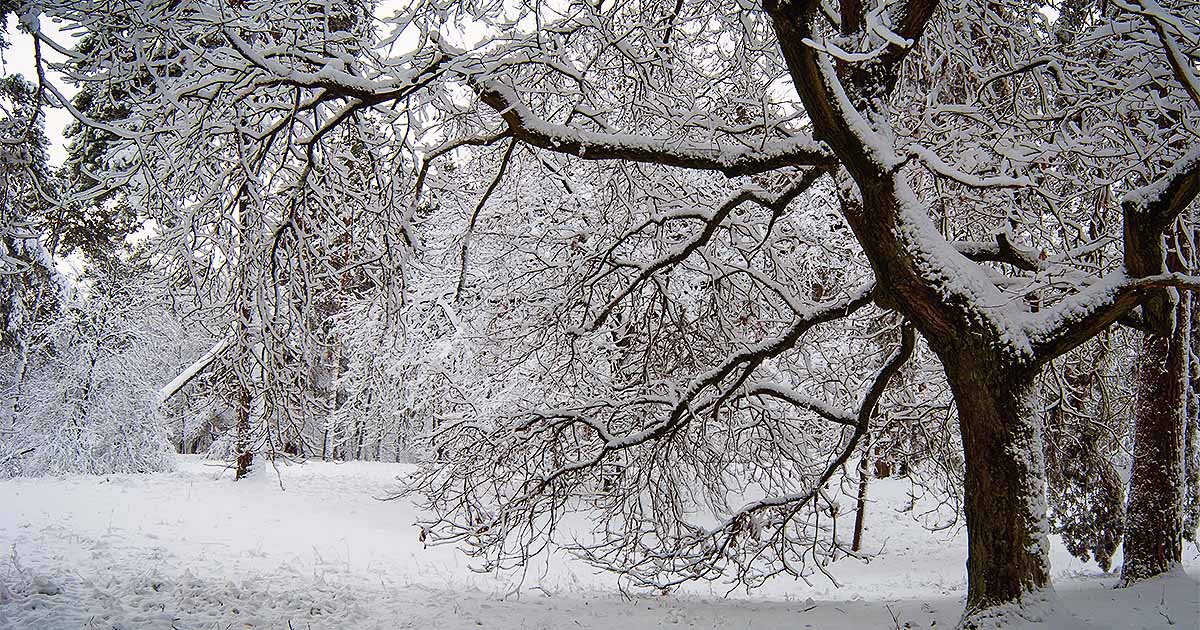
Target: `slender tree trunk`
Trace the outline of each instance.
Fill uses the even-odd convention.
[[[30,332],[26,326],[16,332],[18,357],[14,377],[14,394],[11,404],[10,431],[15,434],[17,425],[17,419],[23,412],[21,403],[25,380],[28,367],[30,348]],[[45,291],[45,286],[39,286],[32,307],[27,313],[28,322],[32,323],[37,321]],[[50,255],[52,260],[57,244],[57,228],[51,233],[51,244]]]
[[[1178,325],[1170,335],[1146,333],[1137,362],[1137,399],[1135,403],[1133,465],[1131,473],[1121,582],[1127,584],[1161,574],[1180,562],[1182,551],[1182,513],[1184,494],[1184,475],[1183,471],[1185,423],[1184,404],[1184,373],[1187,335],[1183,325]]]
[[[238,319],[237,326],[238,341],[237,346],[238,355],[234,358],[236,369],[235,373],[237,400],[236,434],[235,438],[236,456],[235,481],[242,479],[248,474],[253,460],[251,416],[251,406],[252,398],[249,384],[254,375],[253,349],[250,324],[252,314],[251,303],[253,296],[247,275],[246,263],[242,260],[237,277],[239,302],[237,306]],[[242,199],[239,208],[240,221],[245,222],[249,205]],[[242,247],[246,247],[246,229],[243,222],[239,236]]]
[[[396,463],[400,463],[402,458],[402,453],[404,452],[405,442],[405,433],[404,435],[405,428],[401,426],[401,422],[397,419],[396,428],[396,434],[394,458]]]
[[[253,454],[251,446],[250,408],[251,400],[248,389],[242,383],[239,387],[237,427],[236,432],[236,449],[237,455],[236,460],[235,481],[244,478],[248,473],[252,464]]]
[[[1183,354],[1184,368],[1185,407],[1184,420],[1184,486],[1183,537],[1189,540],[1197,541],[1197,529],[1200,524],[1200,297],[1191,292],[1185,292],[1179,309],[1187,313],[1188,344]],[[1187,245],[1179,259],[1187,262],[1187,268],[1194,274],[1200,267],[1200,254],[1194,247],[1200,237],[1200,213],[1193,209],[1190,222],[1190,238],[1177,238],[1177,244]]]
[[[858,470],[859,482],[857,496],[857,507],[851,549],[856,552],[862,550],[862,541],[865,524],[865,516],[870,472],[871,446],[870,434],[866,433],[863,439],[863,453],[859,463]]]
[[[959,415],[965,459],[965,510],[968,534],[968,591],[964,627],[974,627],[988,617],[989,609],[1007,604],[1025,603],[1048,598],[1050,585],[1044,470],[1042,458],[1041,427],[1034,408],[1036,370],[1007,366],[993,358],[962,353],[948,360],[943,357]]]

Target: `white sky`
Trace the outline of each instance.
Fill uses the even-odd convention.
[[[33,38],[17,30],[15,17],[11,16],[6,24],[1,25],[5,30],[5,35],[10,44],[9,48],[0,52],[0,75],[22,74],[30,81],[36,81]],[[46,119],[46,134],[49,141],[49,159],[52,165],[59,166],[66,160],[66,141],[62,133],[72,117],[64,108],[46,108],[44,112]],[[77,252],[68,257],[56,257],[55,262],[59,272],[75,281],[79,278],[84,268],[83,256]],[[48,80],[54,81],[58,90],[70,99],[77,93],[77,89],[57,75],[48,73]],[[60,44],[69,41],[69,36],[61,32],[56,24],[45,21],[41,27]],[[51,61],[62,60],[61,55],[43,45],[43,56]]]
[[[0,75],[22,74],[30,81],[36,81],[33,39],[28,35],[17,30],[15,16],[10,16],[7,24],[3,25],[10,45],[8,49],[0,52]],[[65,142],[63,130],[71,118],[68,112],[61,108],[45,109],[46,121],[46,133],[50,142],[49,155],[52,165],[61,165],[66,157]],[[43,20],[42,29],[59,43],[65,43],[69,41],[70,36],[61,32],[56,24]],[[74,86],[65,81],[61,77],[51,74],[48,79],[55,82],[55,86],[69,98],[74,96],[77,91]],[[52,61],[62,60],[62,56],[47,47],[42,46],[43,56]]]

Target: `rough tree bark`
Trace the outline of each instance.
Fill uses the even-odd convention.
[[[1185,460],[1184,464],[1185,480],[1184,537],[1193,541],[1197,541],[1197,529],[1200,524],[1200,298],[1190,292],[1186,297],[1186,303],[1189,314],[1189,329],[1188,384],[1186,415],[1185,446]],[[1193,244],[1200,236],[1200,227],[1193,230]]]
[[[1028,594],[1045,590],[1050,584],[1046,512],[1044,500],[1045,485],[1040,426],[1035,414],[1036,370],[1013,364],[988,353],[968,353],[953,357],[949,354],[942,357],[958,410],[966,465],[964,502],[968,533],[968,614],[1023,599]]]
[[[1181,561],[1185,496],[1185,470],[1187,418],[1186,404],[1190,325],[1190,314],[1173,295],[1164,293],[1142,306],[1146,329],[1136,364],[1137,399],[1134,408],[1134,438],[1121,583],[1127,585],[1168,571]],[[1186,267],[1183,251],[1178,247],[1172,252],[1169,266],[1164,259],[1160,238],[1136,264],[1147,267],[1143,273],[1170,268],[1177,272]],[[1175,241],[1181,244],[1183,234],[1180,230]]]
[[[235,481],[243,478],[248,474],[252,464],[253,454],[251,439],[250,413],[251,399],[248,388],[243,384],[239,384],[236,433],[236,448]]]
[[[969,543],[967,607],[961,625],[973,628],[1015,606],[1054,604],[1050,585],[1041,425],[1031,403],[1035,381],[1043,365],[1091,338],[1142,301],[1156,302],[1166,289],[1081,300],[1058,314],[1014,315],[995,311],[985,305],[1001,303],[1000,294],[941,238],[902,169],[886,123],[888,119],[886,99],[898,79],[900,63],[911,47],[888,45],[867,64],[845,64],[823,55],[806,42],[823,39],[815,26],[821,15],[819,3],[769,0],[763,6],[771,18],[794,85],[812,121],[814,138],[830,146],[855,189],[842,195],[842,213],[870,261],[879,282],[877,301],[912,320],[942,361],[958,408],[966,465],[966,506]],[[1162,254],[1153,248],[1167,228],[1196,195],[1200,173],[1193,155],[1179,162],[1146,204],[1132,200],[1125,208],[1126,265],[1129,277],[1151,277],[1162,272]],[[919,40],[937,5],[936,1],[912,0],[893,15],[894,31],[905,39]],[[1013,333],[1013,317],[1037,320],[1034,334]],[[843,14],[855,4],[843,2],[840,29],[853,29],[856,21]]]
[[[848,36],[865,27],[862,3],[840,2],[838,19],[828,19],[831,5],[813,0],[765,0],[762,6],[769,16],[791,79],[811,122],[812,139],[824,145],[783,152],[746,153],[720,162],[694,151],[632,143],[619,136],[578,134],[572,127],[541,120],[521,102],[519,93],[492,80],[471,79],[481,101],[499,113],[514,138],[530,146],[593,160],[613,159],[720,171],[733,177],[793,166],[809,166],[814,173],[829,173],[836,180],[841,212],[872,266],[877,284],[872,297],[881,307],[899,312],[919,330],[943,363],[958,407],[966,462],[968,559],[968,606],[961,625],[1002,624],[1007,613],[1033,603],[1047,613],[1054,608],[1049,573],[1041,420],[1033,410],[1034,383],[1044,365],[1097,335],[1138,306],[1155,301],[1167,286],[1197,286],[1193,278],[1163,276],[1153,246],[1200,190],[1200,148],[1193,148],[1154,183],[1124,202],[1126,269],[1106,275],[1053,305],[1035,310],[1015,304],[978,265],[978,258],[947,241],[930,219],[930,208],[915,191],[904,166],[913,157],[895,143],[889,101],[905,58],[917,45],[938,4],[936,0],[913,0],[891,4],[889,28],[895,36],[862,61],[846,61],[815,46],[836,28]],[[1017,250],[1003,234],[982,260],[1006,263],[1030,273],[1040,269],[1037,255]]]
[[[871,108],[896,80],[897,65],[907,51],[892,49],[880,56],[880,67],[847,77],[846,95],[835,88],[834,66],[803,42],[814,35],[812,23],[817,11],[816,3],[767,2],[766,9],[771,16],[794,83],[814,124],[814,137],[825,142],[841,160],[857,188],[861,199],[845,198],[842,211],[881,281],[878,299],[911,319],[943,362],[958,408],[966,462],[966,507],[969,542],[967,611],[962,625],[972,625],[993,607],[1042,599],[1050,583],[1040,427],[1030,400],[1040,363],[1005,342],[1003,327],[972,303],[972,292],[996,291],[984,286],[951,287],[928,270],[946,272],[972,263],[935,243],[938,233],[925,214],[907,211],[916,196],[903,173],[889,166],[895,155],[859,135],[864,133],[851,122],[860,115],[846,108]],[[918,39],[935,7],[935,2],[910,2],[896,29],[903,36]]]

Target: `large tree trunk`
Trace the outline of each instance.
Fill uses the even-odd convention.
[[[968,536],[968,594],[963,626],[972,627],[989,616],[989,609],[1008,604],[1029,604],[1046,598],[1050,584],[1044,475],[1040,424],[1034,410],[1036,370],[1007,366],[994,358],[960,353],[944,361],[958,411],[965,458],[965,508]]]
[[[1182,550],[1182,514],[1184,494],[1184,437],[1185,431],[1184,384],[1187,330],[1179,324],[1169,336],[1146,332],[1137,362],[1137,399],[1135,403],[1133,465],[1131,474],[1121,582],[1127,584],[1161,574],[1180,562]]]
[[[1144,333],[1142,347],[1136,366],[1137,397],[1134,409],[1134,443],[1121,583],[1126,585],[1163,573],[1181,561],[1186,484],[1185,473],[1187,418],[1186,406],[1191,311],[1186,302],[1180,305],[1173,296],[1165,292],[1143,306],[1143,315],[1149,329]],[[1175,246],[1169,251],[1163,250],[1163,239],[1146,239],[1155,247],[1142,258],[1135,257],[1136,272],[1145,273],[1161,270],[1185,272],[1192,266],[1184,232],[1176,229],[1174,236]]]
[[[1200,369],[1194,363],[1200,355],[1200,296],[1190,293],[1184,298],[1189,314],[1189,346],[1191,357],[1184,357],[1189,367],[1189,373],[1185,422],[1185,501],[1183,531],[1184,537],[1193,541],[1197,540],[1197,528],[1200,523]],[[1200,230],[1196,230],[1196,238],[1200,238]]]

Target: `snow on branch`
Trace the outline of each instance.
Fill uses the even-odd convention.
[[[746,383],[763,363],[794,348],[805,332],[822,323],[848,316],[873,301],[873,282],[850,292],[844,299],[812,305],[777,336],[731,352],[710,369],[691,377],[685,387],[636,393],[632,397],[602,398],[577,405],[528,412],[514,422],[487,429],[475,423],[458,423],[447,440],[467,441],[454,449],[466,459],[411,486],[429,492],[461,492],[458,488],[445,485],[452,480],[471,478],[481,457],[504,467],[521,466],[499,496],[489,494],[485,509],[480,498],[463,496],[465,510],[443,515],[425,524],[429,544],[472,543],[483,537],[507,537],[524,518],[575,492],[570,487],[623,459],[636,458],[642,450],[664,448],[704,414],[715,414],[728,401],[744,397]],[[557,454],[559,436],[573,435],[571,449]],[[648,419],[644,425],[630,424],[620,415],[631,412]],[[836,416],[846,421],[855,416],[839,412]],[[529,460],[524,455],[532,451],[542,454]],[[878,397],[867,396],[871,406]]]
[[[1195,146],[1171,166],[1162,176],[1148,184],[1126,194],[1122,200],[1122,206],[1126,213],[1125,222],[1144,222],[1151,229],[1161,233],[1192,202],[1200,191],[1200,146]]]
[[[831,415],[841,418],[853,419],[852,424],[856,430],[838,457],[829,463],[823,475],[812,486],[808,491],[796,494],[764,498],[744,506],[726,525],[757,510],[811,500],[816,492],[850,456],[869,426],[869,421],[890,380],[911,356],[915,348],[916,334],[911,324],[905,322],[901,327],[901,343],[884,364],[871,379],[871,385],[863,395],[858,409],[852,413],[829,408]]]
[[[163,404],[184,387],[210,364],[225,348],[228,344],[230,338],[224,338],[215,343],[209,350],[159,391],[157,397],[159,404]]]
[[[697,410],[724,398],[724,394],[706,404],[697,404],[697,398],[707,389],[718,386],[741,368],[738,383],[743,383],[765,360],[777,356],[793,347],[805,332],[820,324],[845,317],[874,300],[874,282],[850,292],[848,298],[822,304],[813,305],[795,319],[787,331],[777,337],[763,341],[734,353],[717,366],[697,376],[690,385],[673,400],[658,399],[640,401],[661,404],[665,402],[671,404],[673,410],[667,417],[652,423],[642,430],[619,436],[605,434],[601,448],[591,457],[581,459],[564,466],[544,478],[539,485],[545,487],[564,474],[597,464],[607,453],[631,448],[660,438],[674,430]],[[571,413],[566,419],[578,422],[581,417]],[[588,422],[594,429],[597,423]]]
[[[1012,243],[1012,236],[1008,231],[996,233],[995,243],[959,241],[953,243],[955,249],[966,257],[976,262],[997,262],[1006,263],[1024,271],[1035,272],[1046,268],[1048,264],[1040,258],[1039,254],[1030,250],[1018,247]]]
[[[797,137],[787,140],[767,142],[758,148],[735,147],[716,145],[706,146],[664,139],[626,134],[591,132],[545,121],[531,112],[514,89],[496,82],[474,78],[472,82],[482,101],[500,114],[518,140],[543,149],[591,160],[605,160],[616,159],[693,169],[718,171],[730,177],[751,175],[790,166],[832,166],[837,162],[825,146],[808,137]]]
[[[1028,177],[982,176],[966,173],[946,163],[934,151],[922,146],[913,146],[908,149],[914,155],[933,172],[968,187],[975,188],[1023,188],[1032,186],[1033,182]]]
[[[603,324],[619,304],[634,291],[657,273],[681,262],[710,240],[727,217],[738,207],[746,203],[756,203],[770,210],[777,216],[783,213],[789,203],[806,191],[826,172],[822,169],[810,169],[779,195],[772,195],[755,186],[736,193],[710,214],[687,213],[683,215],[674,214],[648,219],[616,240],[606,253],[605,258],[616,267],[631,266],[638,268],[637,276],[605,304],[587,327],[590,331],[595,330]],[[672,218],[698,218],[704,221],[704,227],[700,233],[678,245],[666,255],[649,263],[637,263],[615,260],[612,255],[620,245],[643,230],[653,225],[659,225]],[[786,295],[781,295],[797,313],[802,310]]]
[[[1067,297],[1051,308],[1031,316],[1028,327],[1030,342],[1040,363],[1046,363],[1078,346],[1123,317],[1140,304],[1154,291],[1169,288],[1200,291],[1200,277],[1177,273],[1167,273],[1131,279],[1122,269],[1109,273],[1077,294]]]
[[[1200,106],[1200,76],[1197,75],[1194,58],[1185,51],[1185,47],[1195,50],[1196,43],[1200,43],[1200,35],[1190,31],[1181,20],[1172,16],[1170,12],[1153,0],[1143,0],[1131,3],[1118,0],[1117,5],[1123,9],[1142,16],[1151,23],[1160,42],[1172,70],[1194,103]],[[1180,34],[1187,43],[1182,46],[1168,30],[1173,30]]]
[[[224,29],[224,35],[238,53],[249,62],[271,75],[278,82],[290,85],[313,88],[321,88],[335,96],[356,98],[364,103],[372,104],[401,99],[435,80],[442,72],[442,66],[450,58],[440,51],[422,67],[410,70],[402,75],[387,81],[379,81],[355,75],[345,70],[342,60],[330,57],[317,72],[304,72],[292,69],[271,58],[271,51],[258,51],[231,29]]]
[[[775,383],[762,381],[748,384],[746,396],[766,397],[783,401],[791,405],[811,412],[829,421],[849,426],[857,426],[857,415],[834,407],[823,401],[805,395],[792,388]]]
[[[855,412],[846,412],[830,408],[826,410],[834,417],[846,420],[855,430],[835,458],[828,462],[821,474],[811,481],[804,490],[789,494],[770,496],[747,503],[717,525],[707,530],[696,530],[655,555],[655,559],[650,565],[655,572],[665,569],[683,576],[676,582],[705,576],[723,559],[753,563],[757,550],[786,543],[788,525],[801,507],[817,499],[823,491],[825,485],[853,454],[869,428],[869,421],[890,380],[911,357],[916,345],[915,329],[906,321],[901,327],[901,343],[869,381],[870,385]],[[739,562],[740,573],[746,574],[751,567]],[[760,512],[776,512],[760,520]],[[764,530],[770,529],[770,537],[764,540]],[[635,579],[646,580],[643,576],[634,574]]]

